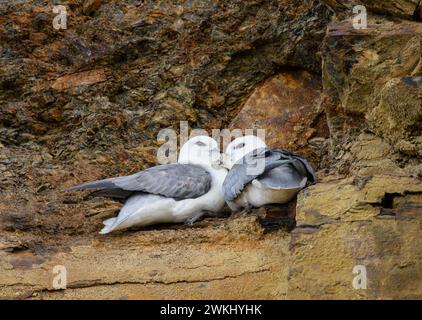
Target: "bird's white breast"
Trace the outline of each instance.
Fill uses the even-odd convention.
[[[260,207],[265,205],[272,204],[283,204],[289,202],[302,188],[280,189],[276,189],[267,187],[263,185],[257,180],[253,180],[252,182],[248,184],[239,197],[235,200],[233,204],[229,205],[232,209],[236,208],[237,211],[240,208]]]
[[[197,213],[202,211],[206,211],[217,212],[221,211],[225,204],[224,196],[222,190],[222,186],[225,178],[227,174],[227,170],[223,168],[217,169],[212,169],[206,168],[210,173],[212,177],[212,181],[210,190],[205,194],[197,198],[193,199],[189,199],[178,201],[177,202],[173,210],[176,217],[176,222],[180,222],[185,220],[190,217],[193,213]]]

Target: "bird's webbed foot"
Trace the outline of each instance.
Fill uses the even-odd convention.
[[[204,216],[205,213],[204,212],[200,212],[189,218],[184,221],[185,224],[191,226],[197,221]]]

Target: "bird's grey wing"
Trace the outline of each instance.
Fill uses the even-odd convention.
[[[133,194],[133,192],[117,188],[113,188],[109,189],[100,189],[89,194],[90,197],[108,197],[113,198],[119,200],[124,200],[126,199]]]
[[[143,192],[178,199],[196,198],[208,192],[211,186],[211,177],[208,171],[198,166],[186,164],[169,164],[152,167],[132,175],[95,181],[83,184],[69,188],[69,190],[96,189],[96,195],[100,196],[117,195],[121,197],[128,196],[135,192]]]
[[[289,157],[294,160],[291,164],[293,167],[297,172],[298,173],[304,177],[307,177],[308,181],[312,183],[315,183],[317,179],[316,174],[312,167],[308,162],[308,161],[299,155],[293,152],[287,151],[289,150],[279,149],[275,149],[274,152],[278,152],[279,153],[284,157]]]
[[[260,176],[256,178],[260,184],[273,189],[299,189],[305,186],[308,178],[296,170],[292,164],[287,165],[283,165],[275,168],[266,172]]]
[[[226,201],[232,201],[238,197],[246,186],[250,182],[264,173],[277,167],[291,162],[293,160],[289,157],[281,157],[279,153],[275,152],[269,148],[260,148],[262,149],[257,149],[249,153],[237,162],[236,162],[227,175],[223,184],[223,188],[224,196]],[[260,164],[259,161],[263,161]]]
[[[316,176],[312,168],[306,160],[295,153],[280,149],[263,148],[255,150],[248,154],[235,164],[229,172],[223,184],[223,190],[226,201],[232,201],[237,198],[248,183],[257,178],[263,184],[268,184],[268,186],[277,186],[280,188],[296,188],[303,185],[305,176],[311,182],[316,182]],[[249,168],[259,168],[260,166],[263,170],[258,170],[253,174],[248,174]],[[264,165],[257,166],[257,161],[264,160]]]

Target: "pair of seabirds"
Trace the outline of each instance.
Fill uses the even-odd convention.
[[[314,171],[305,159],[289,151],[269,148],[258,136],[249,135],[237,138],[228,145],[222,156],[217,142],[208,136],[196,136],[187,141],[181,148],[177,163],[155,166],[131,175],[89,182],[69,188],[68,190],[94,189],[93,196],[110,197],[125,202],[117,217],[108,219],[103,222],[105,226],[99,233],[103,234],[136,226],[144,226],[162,223],[186,223],[191,224],[206,214],[215,214],[222,210],[226,202],[232,211],[238,211],[242,209],[267,205],[287,203],[309,182],[313,183],[316,179]]]

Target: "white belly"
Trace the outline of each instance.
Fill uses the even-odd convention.
[[[246,188],[242,191],[241,195],[232,202],[228,204],[231,209],[235,211],[239,210],[243,208],[260,207],[270,204],[283,204],[288,202],[294,198],[295,196],[302,188],[286,189],[274,189],[265,187],[255,180],[253,182],[248,184]]]
[[[176,203],[175,199],[154,195],[134,195],[127,200],[125,204],[121,209],[118,216],[104,221],[106,227],[100,232],[104,234],[112,231],[125,229],[130,227],[143,226],[160,223],[168,223],[173,222],[174,218],[173,213],[173,209]]]
[[[177,200],[157,195],[148,195],[144,194],[134,195],[130,197],[120,211],[118,217],[109,219],[104,222],[105,226],[100,233],[105,234],[115,230],[119,230],[137,226],[144,226],[162,223],[178,223],[183,222],[199,214],[207,211],[218,212],[224,207],[225,203],[224,197],[222,191],[222,185],[227,171],[224,169],[216,172],[212,172],[214,178],[210,189],[206,194],[194,199]]]
[[[225,204],[223,195],[217,194],[214,192],[210,192],[205,195],[194,199],[189,199],[177,201],[171,198],[167,198],[160,196],[148,196],[148,201],[141,200],[142,203],[136,203],[136,196],[133,196],[121,210],[117,218],[108,219],[105,223],[106,227],[102,233],[107,233],[112,231],[125,229],[131,227],[136,227],[145,226],[162,223],[178,223],[183,222],[192,217],[202,212],[209,211],[217,212],[221,210]],[[106,228],[109,223],[110,227]]]

